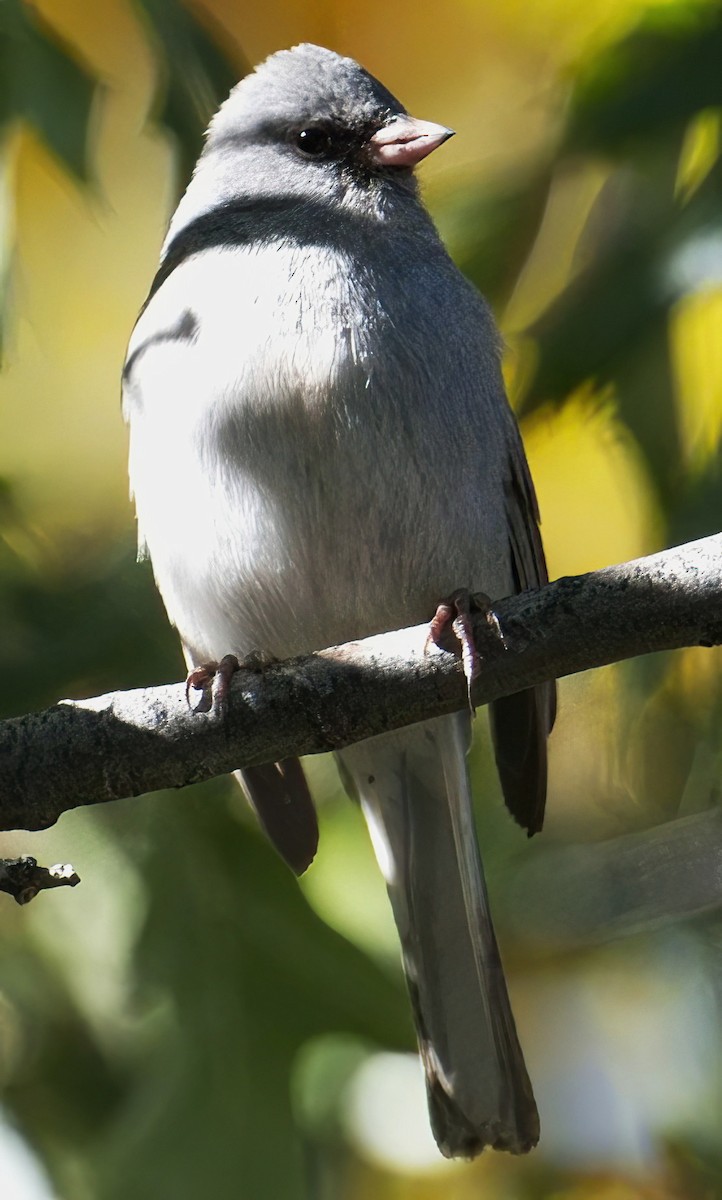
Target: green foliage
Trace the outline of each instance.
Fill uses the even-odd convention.
[[[114,1200],[130,1194],[143,1200],[166,1194],[188,1200],[206,1192],[220,1198],[269,1196],[299,1200],[306,1194],[301,1139],[291,1106],[289,1080],[299,1051],[310,1038],[331,1031],[351,1033],[371,1043],[411,1048],[412,1038],[403,989],[311,912],[291,875],[254,829],[231,818],[224,802],[228,786],[194,790],[188,798],[166,796],[155,801],[150,830],[151,850],[144,865],[149,914],[136,961],[144,992],[168,1004],[164,1032],[136,1075],[136,1086],[109,1152],[101,1155],[102,1194]],[[193,1154],[177,1155],[178,1145],[193,1146]]]
[[[86,181],[89,175],[88,134],[92,109],[98,85],[90,72],[37,13],[20,0],[2,0],[0,7],[0,155],[4,156],[4,146],[11,131],[23,122],[32,127],[40,138],[78,180]],[[3,196],[0,217],[0,351],[3,345],[12,252],[9,197]]]
[[[0,7],[0,147],[10,131],[22,124],[30,127],[78,182],[85,185],[92,179],[94,167],[93,114],[103,89],[99,80],[42,16],[22,0],[2,0]],[[178,155],[180,188],[185,185],[201,147],[202,137],[210,116],[247,69],[218,28],[209,33],[209,17],[202,22],[179,0],[135,0],[156,52],[158,76],[154,118],[174,139]],[[0,328],[1,349],[8,301],[9,265],[12,256],[10,220],[0,221]]]
[[[678,425],[678,401],[669,352],[669,322],[672,308],[686,289],[681,273],[682,255],[695,239],[706,237],[722,202],[722,168],[719,159],[688,201],[674,189],[682,137],[676,136],[653,151],[630,155],[603,189],[589,223],[598,220],[603,229],[585,267],[543,315],[532,331],[538,342],[538,364],[523,407],[528,412],[545,403],[563,404],[568,394],[588,380],[598,385],[612,384],[620,416],[634,436],[645,459],[672,529],[679,509],[688,503],[686,489],[692,484],[699,489],[699,478],[687,479]],[[708,470],[716,477],[716,465],[712,460]]]
[[[54,702],[61,695],[81,696],[124,687],[140,686],[158,678],[177,676],[183,671],[174,633],[169,629],[148,568],[138,566],[130,547],[108,553],[96,553],[79,568],[68,563],[68,569],[40,570],[3,544],[0,526],[0,658],[14,682],[12,691],[3,695],[0,705],[2,716],[42,708]]]
[[[690,236],[690,228],[704,228],[703,201],[694,203],[700,217],[680,209],[674,197],[674,179],[681,138],[677,138],[668,153],[653,162],[637,158],[622,166],[607,180],[588,222],[589,233],[581,248],[585,263],[528,332],[535,341],[536,363],[518,408],[526,416],[550,403],[561,408],[574,391],[587,382],[599,387],[614,383],[618,411],[637,441],[664,502],[669,504],[679,479],[681,452],[677,422],[677,409],[666,345],[669,310],[676,297],[671,282],[665,283],[662,270],[675,247]],[[497,265],[516,260],[521,246],[525,263],[533,248],[553,177],[574,163],[564,150],[510,194],[506,191],[468,209],[465,248],[460,264],[483,292],[502,302],[510,296],[519,273],[506,280]],[[518,224],[509,214],[524,214]],[[471,232],[472,219],[480,225]]]
[[[695,2],[652,9],[628,37],[603,51],[575,79],[564,143],[567,152],[629,154],[658,140],[665,142],[682,130],[697,112],[722,105],[722,77],[719,67],[722,54],[722,16],[716,5]]]
[[[248,68],[219,28],[210,33],[207,14],[202,25],[192,11],[175,0],[134,0],[148,23],[157,58],[159,78],[155,101],[156,118],[175,138],[178,152],[181,182],[185,183],[200,152],[203,134],[211,116],[236,82],[247,72]]]
[[[131,1009],[124,1016],[127,1034],[110,1041],[94,1034],[51,971],[38,958],[16,951],[4,958],[3,991],[32,1035],[32,1050],[19,1061],[6,1088],[6,1098],[23,1130],[42,1151],[59,1186],[66,1186],[74,1157],[84,1156],[92,1196],[154,1200],[165,1195],[184,1200],[208,1193],[224,1200],[245,1196],[300,1200],[306,1193],[302,1141],[291,1104],[289,1080],[300,1049],[313,1037],[333,1031],[353,1034],[366,1042],[411,1049],[412,1035],[401,980],[393,980],[313,914],[287,870],[248,822],[241,824],[227,810],[228,784],[146,798],[146,849],[139,859],[148,916],[134,957],[138,983]]]
[[[6,128],[13,122],[27,121],[68,169],[80,179],[87,179],[89,171],[87,150],[89,121],[97,87],[97,83],[89,69],[80,62],[76,51],[70,49],[40,15],[20,0],[3,0],[0,10],[0,124]]]
[[[619,415],[637,442],[659,496],[670,540],[708,531],[720,490],[718,456],[711,456],[703,476],[688,471],[680,438],[677,392],[669,354],[669,314],[684,291],[700,284],[684,278],[683,253],[719,228],[722,208],[722,167],[719,157],[691,196],[676,186],[682,143],[691,122],[703,112],[722,110],[722,9],[716,5],[693,5],[654,12],[622,42],[610,47],[579,73],[571,91],[566,128],[557,147],[516,186],[464,207],[459,217],[460,263],[485,294],[502,301],[511,293],[520,268],[530,255],[553,180],[584,169],[585,161],[606,160],[610,171],[578,244],[579,268],[529,332],[536,343],[536,365],[520,404],[523,415],[549,404],[560,406],[583,384],[612,385]],[[506,264],[516,268],[506,275]]]
[[[87,180],[93,168],[88,142],[91,116],[100,82],[41,15],[21,0],[4,0],[0,8],[0,129],[20,120],[30,124],[47,145],[79,180]],[[159,76],[156,100],[156,119],[176,138],[183,163],[192,165],[200,149],[202,135],[211,114],[244,72],[244,66],[219,27],[210,32],[208,16],[203,22],[178,0],[135,0],[155,47]]]
[[[456,262],[497,311],[507,302],[532,251],[548,199],[551,176],[546,164],[488,195],[480,194],[477,186],[461,186],[440,214],[439,224],[446,241],[451,244]]]

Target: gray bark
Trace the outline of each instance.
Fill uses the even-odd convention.
[[[0,722],[0,829],[47,828],[67,809],[200,781],[243,766],[336,749],[381,732],[459,709],[468,704],[466,684],[457,655],[435,649],[425,654],[427,626],[417,626],[255,670],[246,668],[234,676],[226,713],[190,711],[182,683],[59,703],[46,711]],[[495,637],[483,615],[474,622],[483,662],[472,691],[476,706],[540,682],[650,652],[722,644],[722,534],[662,553],[578,577],[561,578],[542,589],[494,603],[506,646]]]

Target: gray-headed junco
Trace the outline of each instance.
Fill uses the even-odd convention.
[[[354,61],[306,43],[275,54],[236,87],[214,118],[191,182],[171,222],[150,296],[133,331],[124,372],[124,409],[130,425],[130,471],[142,548],[150,555],[159,589],[192,669],[224,656],[282,658],[425,621],[455,588],[482,589],[494,599],[546,581],[533,487],[500,373],[500,340],[486,305],[451,262],[419,197],[412,168],[451,134],[445,127],[414,120],[388,91]],[[538,1140],[538,1115],[518,1041],[488,907],[474,827],[467,759],[470,717],[462,712],[357,744],[338,755],[344,782],[361,802],[393,905],[427,1082],[432,1126],[444,1155],[472,1156],[488,1145],[522,1153]],[[546,790],[546,738],[553,720],[554,688],[543,686],[494,703],[491,728],[507,807],[530,834],[541,828]],[[297,871],[305,869],[317,848],[316,817],[299,762],[293,760],[241,772],[244,787],[275,845]]]

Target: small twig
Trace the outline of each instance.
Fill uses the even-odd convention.
[[[70,864],[56,864],[48,868],[39,866],[35,858],[27,856],[14,859],[0,859],[0,890],[14,897],[18,904],[25,905],[35,898],[40,891],[63,886],[75,887],[81,880]]]

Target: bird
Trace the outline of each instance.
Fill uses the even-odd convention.
[[[431,620],[441,604],[460,612],[458,595],[483,592],[494,600],[547,582],[536,498],[516,421],[506,398],[501,370],[502,341],[486,302],[454,265],[422,200],[414,168],[453,134],[444,125],[418,120],[356,60],[305,42],[273,54],[239,82],[212,119],[193,176],[171,219],[154,281],[132,333],[123,374],[123,411],[129,426],[129,472],[141,555],[148,555],[169,618],[179,634],[194,688],[229,663],[266,663]],[[342,782],[363,810],[392,906],[426,1083],[431,1126],[442,1155],[471,1158],[488,1147],[524,1154],[538,1142],[540,1121],[514,1022],[489,907],[475,829],[467,759],[472,721],[464,710],[343,748],[337,755]],[[554,684],[544,684],[493,702],[489,717],[505,805],[530,835],[542,826],[547,786],[547,738],[554,720]],[[274,846],[298,874],[317,853],[318,829],[314,805],[298,759],[239,771],[244,790]]]

